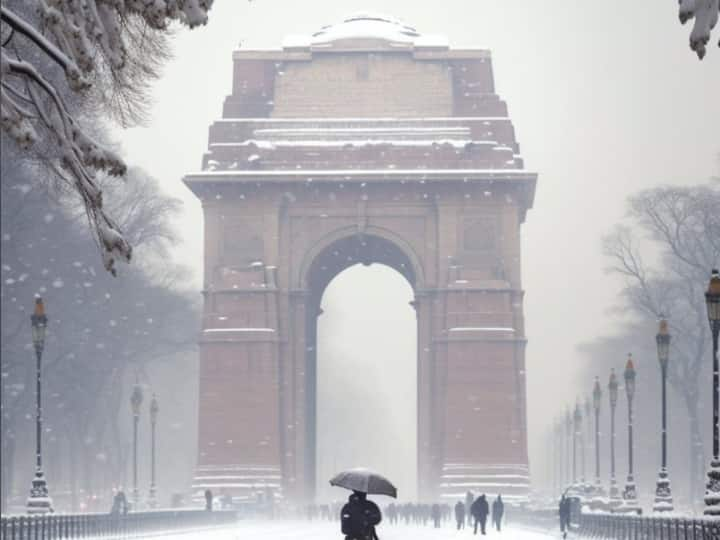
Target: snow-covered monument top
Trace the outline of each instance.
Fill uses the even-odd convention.
[[[447,38],[441,35],[422,35],[414,28],[400,21],[386,15],[371,13],[358,13],[345,18],[341,23],[325,26],[312,35],[290,35],[283,42],[283,50],[314,51],[330,50],[339,51],[373,51],[438,49],[447,50],[449,46]]]
[[[520,227],[533,200],[537,174],[525,170],[506,105],[495,92],[489,51],[449,48],[446,38],[426,35],[388,16],[356,15],[307,36],[290,36],[279,50],[235,50],[232,93],[225,99],[222,118],[212,124],[200,171],[186,175],[185,182],[202,201],[205,217],[205,302],[200,347],[199,455],[194,487],[241,496],[266,491],[306,500],[313,495],[316,478],[316,434],[317,326],[323,289],[340,271],[359,262],[387,264],[405,276],[414,289],[418,324],[417,363],[417,454],[420,496],[425,500],[463,497],[466,491],[501,493],[510,500],[526,499],[529,487],[525,410],[523,290],[520,273]]]

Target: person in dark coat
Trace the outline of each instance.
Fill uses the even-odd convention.
[[[206,489],[204,493],[205,498],[206,502],[205,510],[208,511],[212,511],[213,507],[213,495],[211,490],[210,489]]]
[[[471,507],[474,501],[474,495],[471,491],[467,491],[465,498],[465,512],[467,516],[467,523],[469,527],[472,523],[472,518]]]
[[[570,499],[563,494],[559,503],[559,509],[560,527],[563,534],[563,538],[566,538],[570,523]]]
[[[116,516],[121,515],[126,515],[128,512],[128,504],[124,492],[120,489],[113,498],[113,502],[111,510],[111,514]]]
[[[441,512],[440,505],[436,503],[432,505],[431,510],[431,514],[434,526],[434,528],[440,528]]]
[[[492,520],[493,524],[498,532],[501,531],[501,525],[504,512],[504,504],[502,500],[500,493],[497,498],[493,503],[492,508]]]
[[[458,501],[454,507],[455,517],[457,525],[457,530],[459,530],[465,526],[465,506],[462,501]]]
[[[477,534],[477,527],[479,522],[481,528],[481,534],[486,535],[486,523],[489,512],[489,506],[485,494],[482,494],[474,501],[471,507],[471,512],[474,519],[474,534]]]
[[[346,540],[379,540],[375,528],[381,521],[382,517],[380,509],[374,502],[367,500],[365,492],[353,491],[348,500],[341,510],[341,530],[344,535]]]

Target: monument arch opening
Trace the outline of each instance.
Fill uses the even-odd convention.
[[[339,470],[360,466],[372,468],[392,477],[403,500],[416,500],[417,410],[417,316],[412,304],[414,292],[408,281],[397,271],[382,264],[356,265],[341,271],[330,283],[323,294],[322,305],[323,312],[318,319],[317,349],[316,495],[318,501],[334,500],[339,494],[338,490],[329,486],[326,481]]]
[[[260,493],[306,501],[314,495],[316,472],[317,327],[322,292],[337,273],[358,263],[380,263],[396,269],[412,285],[417,322],[417,481],[421,501],[455,500],[468,490],[491,493],[499,489],[508,500],[525,500],[529,491],[525,398],[525,340],[520,262],[520,228],[533,202],[537,174],[526,171],[506,105],[495,92],[490,52],[478,49],[455,49],[408,26],[381,16],[357,15],[308,37],[289,39],[281,50],[235,50],[233,88],[223,106],[223,118],[210,126],[210,143],[199,172],[187,174],[184,180],[202,202],[205,220],[205,286],[200,352],[198,461],[193,487],[248,498]]]
[[[322,240],[315,249],[311,249],[308,256],[311,260],[303,277],[308,293],[305,328],[307,349],[306,366],[306,450],[307,492],[314,495],[317,472],[317,389],[318,373],[317,369],[319,345],[318,340],[318,323],[323,312],[321,306],[322,298],[330,282],[347,269],[359,264],[365,266],[378,263],[398,272],[413,289],[417,286],[418,276],[423,274],[417,259],[408,246],[404,249],[399,246],[406,243],[390,231],[372,227],[361,232],[355,230],[338,237],[342,232],[330,235]],[[358,410],[363,407],[363,403],[357,403]],[[389,445],[387,451],[393,451]]]

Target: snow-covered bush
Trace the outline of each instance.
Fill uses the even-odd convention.
[[[694,24],[689,37],[690,48],[702,59],[706,53],[706,46],[710,39],[711,32],[718,22],[720,11],[720,0],[679,0],[679,17],[681,24],[685,24],[689,20],[694,18]],[[720,40],[717,45],[720,47]]]
[[[158,76],[159,67],[168,56],[164,39],[170,23],[177,21],[191,28],[205,24],[212,0],[29,0],[23,2],[9,0],[1,5],[2,24],[0,70],[2,81],[0,96],[2,130],[22,148],[44,159],[62,181],[81,197],[93,235],[102,252],[104,267],[115,275],[115,259],[130,261],[132,248],[118,225],[105,210],[103,195],[96,178],[98,171],[123,177],[127,166],[116,153],[105,147],[86,129],[82,127],[75,108],[69,103],[68,96],[78,96],[91,106],[127,125],[142,119],[142,101],[148,80]]]

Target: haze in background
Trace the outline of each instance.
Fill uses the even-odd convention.
[[[417,0],[257,0],[252,2],[216,0],[207,28],[177,34],[174,59],[155,88],[155,104],[149,126],[119,133],[129,163],[143,167],[160,180],[167,191],[183,200],[185,208],[182,222],[177,223],[183,238],[175,256],[194,268],[198,291],[202,287],[202,217],[199,203],[180,181],[185,173],[199,169],[202,153],[207,149],[207,127],[220,116],[223,99],[231,91],[232,52],[240,43],[242,48],[279,48],[285,34],[310,33],[355,11],[381,11],[406,21],[422,32],[448,35],[452,47],[483,47],[492,51],[497,92],[507,101],[527,168],[540,172],[535,208],[530,211],[523,232],[525,311],[529,342],[527,354],[531,462],[537,471],[545,464],[543,431],[561,406],[592,387],[576,388],[573,374],[577,363],[576,344],[611,330],[614,323],[609,313],[618,285],[603,272],[600,238],[623,215],[626,195],[660,183],[691,184],[704,181],[717,172],[717,155],[720,152],[720,51],[713,44],[706,59],[700,63],[687,47],[689,28],[679,25],[676,3],[641,1],[579,2],[573,0],[538,2],[537,0],[419,2]],[[400,279],[391,280],[374,266],[361,272],[349,271],[339,279],[343,292],[334,292],[334,282],[324,301],[321,325],[330,324],[338,340],[320,343],[320,379],[339,377],[349,364],[367,361],[359,345],[368,339],[369,325],[362,322],[376,319],[376,305],[366,302],[368,295],[383,300],[383,329],[374,330],[372,347],[387,353],[383,361],[383,387],[387,381],[416,380],[407,361],[391,361],[390,356],[414,358],[414,340],[397,331],[404,327],[404,296],[397,312],[387,307],[395,302]],[[351,451],[336,442],[344,408],[324,409],[318,453],[324,459],[336,451],[338,464],[351,461]],[[393,429],[405,429],[414,444],[414,420],[408,408],[401,409],[409,397],[401,391],[376,394],[387,410],[405,411],[394,425],[382,423],[380,437],[391,437]],[[404,478],[413,473],[414,459],[392,465],[389,474]],[[378,411],[373,405],[355,420],[364,426]],[[379,460],[382,454],[368,456],[368,460]],[[334,313],[332,324],[323,320]]]
[[[324,311],[318,320],[317,455],[317,492],[319,500],[331,500],[347,496],[340,489],[329,487],[328,480],[339,470],[361,466],[384,472],[392,477],[401,499],[415,501],[417,493],[417,354],[417,321],[414,308],[409,304],[414,298],[412,287],[400,273],[382,263],[368,266],[355,265],[342,272],[330,282],[323,296],[321,306]]]

